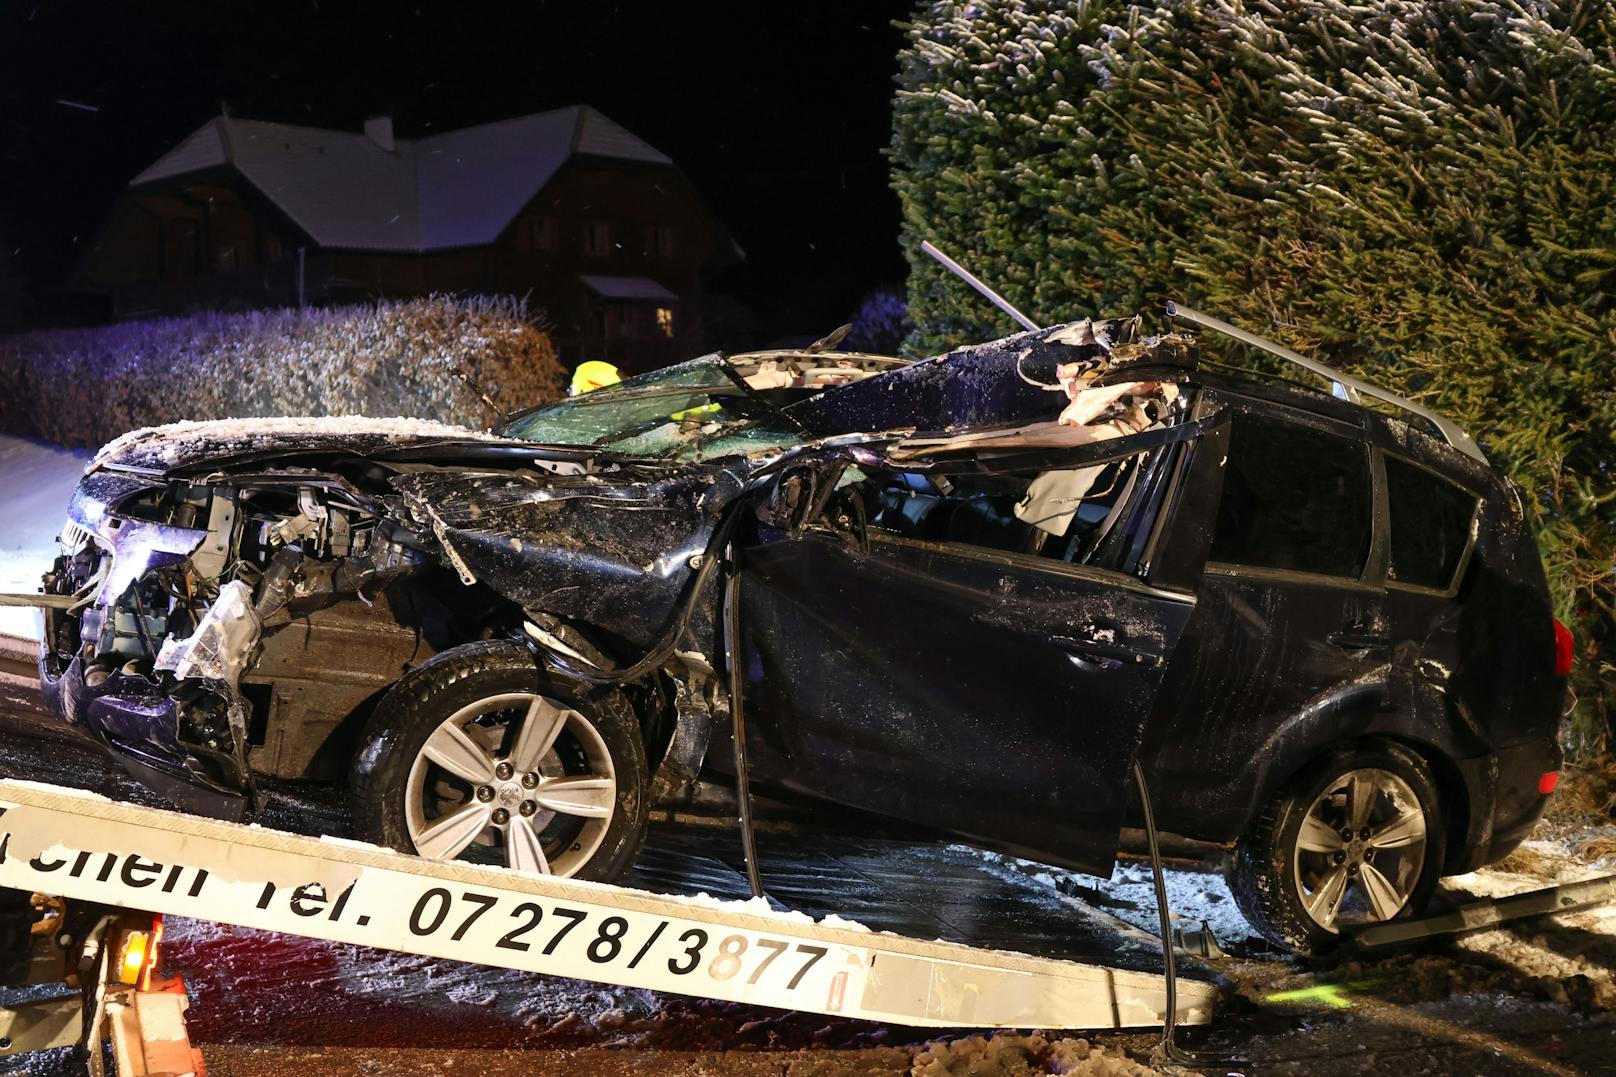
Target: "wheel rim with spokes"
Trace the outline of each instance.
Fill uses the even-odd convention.
[[[406,825],[412,845],[424,858],[501,863],[513,869],[569,877],[590,860],[603,842],[615,808],[616,782],[611,756],[598,730],[583,714],[561,702],[535,693],[505,693],[484,698],[455,712],[430,733],[411,766],[404,793]]]
[[[1332,932],[1354,924],[1391,920],[1406,906],[1420,880],[1425,861],[1427,837],[1424,809],[1409,783],[1395,773],[1377,767],[1348,771],[1325,788],[1309,807],[1297,836],[1294,863],[1296,882],[1304,909],[1317,925]]]

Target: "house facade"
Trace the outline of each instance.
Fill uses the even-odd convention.
[[[740,252],[670,158],[587,105],[571,107],[412,140],[394,138],[390,119],[372,119],[361,134],[229,118],[214,118],[130,182],[75,272],[75,287],[105,296],[112,317],[129,318],[200,309],[315,304],[444,292],[518,294],[543,315],[565,362],[604,358],[634,372],[695,355],[708,344],[702,318],[702,270],[740,259]]]

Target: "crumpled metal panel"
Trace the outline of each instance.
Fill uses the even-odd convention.
[[[96,604],[105,605],[117,601],[132,582],[155,568],[180,563],[206,539],[207,531],[177,527],[114,515],[112,510],[136,495],[161,486],[158,482],[128,475],[97,473],[86,476],[75,489],[69,505],[68,519],[95,534],[112,553],[112,563],[95,599]]]
[[[415,528],[433,534],[447,547],[448,559],[475,579],[528,608],[595,625],[635,645],[649,645],[668,620],[693,571],[692,558],[704,551],[724,510],[743,489],[739,473],[716,465],[687,465],[677,470],[627,468],[606,475],[562,476],[546,473],[420,473],[393,477],[392,484],[403,496]]]
[[[1160,373],[1159,367],[1186,368],[1194,365],[1196,355],[1179,336],[1152,338],[1140,343],[1113,344],[1086,322],[1021,333],[995,341],[957,348],[943,355],[819,394],[790,407],[787,412],[815,436],[823,437],[856,432],[912,429],[923,432],[980,428],[1012,423],[1054,420],[1068,402],[1058,372],[1064,364],[1090,362],[1117,372],[1127,366]]]

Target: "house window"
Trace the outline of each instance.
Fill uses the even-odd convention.
[[[602,256],[609,254],[612,250],[611,228],[609,222],[601,221],[590,221],[586,223],[584,239],[584,251],[587,255]]]
[[[675,247],[675,228],[664,225],[657,225],[647,228],[645,235],[645,254],[653,258],[664,259],[672,257]]]
[[[541,253],[553,253],[559,248],[558,223],[554,217],[541,217],[529,217],[526,222],[526,249]]]
[[[674,337],[674,310],[669,307],[657,307],[655,313],[657,329],[666,337],[670,338]]]

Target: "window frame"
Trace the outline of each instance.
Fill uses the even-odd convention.
[[[1198,599],[1194,592],[1162,588],[1123,571],[1085,563],[1076,563],[1043,556],[1000,550],[956,541],[916,539],[868,527],[865,536],[871,548],[886,545],[969,559],[1019,570],[1028,570],[1051,576],[1119,586],[1143,595],[1169,599],[1194,605]],[[823,534],[835,534],[830,527],[810,525],[810,529]]]
[[[1160,585],[1120,567],[1068,561],[1038,554],[1004,550],[953,540],[919,539],[890,532],[865,523],[862,538],[870,549],[883,545],[964,558],[1020,570],[1029,570],[1055,577],[1120,586],[1138,594],[1193,604],[1198,600],[1194,590]],[[1149,469],[1151,455],[1163,449],[1173,452],[1182,449],[1182,442],[1173,441],[1161,446],[1128,448],[1084,462],[1079,466],[1104,464],[1136,456],[1146,457],[1139,466]],[[834,537],[838,531],[825,521],[823,502],[810,512],[802,531]],[[1142,485],[1131,494],[1133,504],[1114,525],[1121,528],[1127,517],[1141,510],[1140,499],[1148,494]],[[1050,458],[1047,468],[1032,463],[1016,472],[1059,469],[1064,462],[1058,454]],[[1143,435],[1115,439],[1118,446],[1126,446]],[[827,485],[833,489],[842,471],[838,468],[833,477],[827,477]],[[891,468],[895,473],[916,470],[894,463]],[[1165,501],[1158,509],[1158,517],[1169,510]],[[1096,553],[1110,541],[1108,535],[1096,549]],[[828,504],[829,489],[823,497]]]
[[[611,221],[600,219],[589,219],[584,222],[582,252],[587,257],[598,258],[611,256],[614,249],[613,229]],[[595,246],[596,235],[603,237],[604,246],[599,250]]]
[[[1217,560],[1210,554],[1223,492],[1220,486],[1218,503],[1211,507],[1212,518],[1208,523],[1208,554],[1203,571],[1209,575],[1277,582],[1291,582],[1375,592],[1382,591],[1388,555],[1389,535],[1387,527],[1386,487],[1378,447],[1371,441],[1369,431],[1363,426],[1265,400],[1259,401],[1231,396],[1221,396],[1221,402],[1229,410],[1232,423],[1238,423],[1242,416],[1260,421],[1292,426],[1357,443],[1365,454],[1365,468],[1370,484],[1370,537],[1363,567],[1355,578],[1297,569],[1251,565]],[[1226,465],[1222,479],[1227,480]]]
[[[1384,486],[1386,505],[1386,560],[1383,584],[1388,589],[1445,598],[1455,597],[1465,577],[1479,537],[1479,521],[1487,498],[1471,486],[1432,468],[1405,454],[1375,446],[1378,470],[1377,481]],[[1468,523],[1465,544],[1447,587],[1439,588],[1397,580],[1391,576],[1391,540],[1396,525],[1390,510],[1390,482],[1383,464],[1389,458],[1416,469],[1467,494],[1476,500]]]

